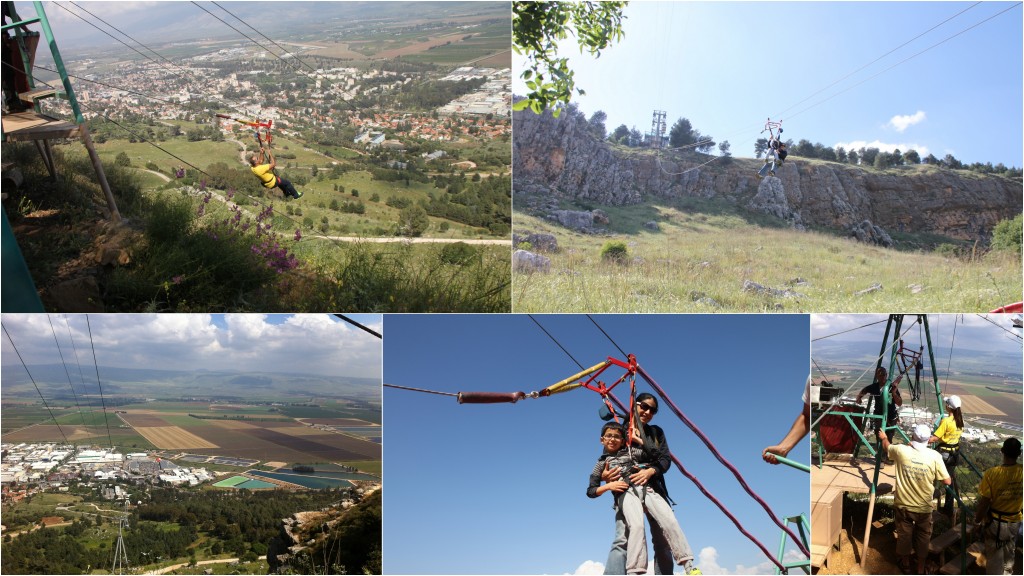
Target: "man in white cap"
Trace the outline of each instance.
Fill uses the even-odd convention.
[[[911,445],[893,445],[880,429],[877,434],[883,449],[896,465],[895,508],[895,527],[898,539],[897,552],[901,569],[908,574],[911,570],[910,559],[912,550],[916,550],[917,556],[916,574],[924,574],[932,530],[932,499],[935,481],[940,480],[947,486],[952,483],[939,453],[926,446],[932,432],[926,424],[918,424],[913,428]]]

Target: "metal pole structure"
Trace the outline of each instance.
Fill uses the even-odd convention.
[[[875,463],[872,482],[870,486],[869,506],[867,515],[863,548],[860,565],[862,569],[866,566],[866,560],[868,555],[874,505],[876,500],[878,478],[883,455],[881,451],[881,442],[876,435],[875,442],[877,442]],[[895,347],[890,355],[890,365],[886,380],[880,384],[881,388],[882,408],[881,423],[879,429],[882,433],[886,432],[889,401],[889,386],[892,376],[892,371],[896,361],[896,352]],[[898,338],[903,319],[903,315],[890,315],[878,363],[879,367],[888,342],[889,328],[894,325],[894,343]]]
[[[114,223],[120,223],[121,217],[108,182],[90,136],[82,114],[72,85],[66,70],[42,4],[39,0],[34,0],[34,4],[41,28],[48,44],[57,70],[60,75],[65,92],[75,117],[75,123],[80,126],[80,137],[88,152],[109,209],[111,218]]]
[[[33,2],[45,38],[49,46],[56,67],[61,77],[63,85],[76,119],[76,124],[84,124],[84,119],[79,108],[75,94],[58,49],[54,36],[50,27],[42,4],[39,0]]]

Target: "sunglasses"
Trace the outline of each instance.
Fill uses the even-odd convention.
[[[624,437],[617,435],[606,435],[601,437],[604,439],[609,440],[615,440],[622,441]]]
[[[656,405],[649,404],[641,402],[637,404],[638,409],[647,411],[651,413],[652,415],[657,413],[658,409]]]

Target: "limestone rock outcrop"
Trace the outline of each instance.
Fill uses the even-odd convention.
[[[766,213],[787,220],[796,230],[814,226],[841,230],[869,242],[891,246],[893,232],[931,232],[959,239],[989,241],[995,224],[1022,212],[1024,186],[1018,181],[998,176],[980,176],[969,172],[909,166],[880,171],[821,161],[805,161],[791,155],[775,176],[757,180],[751,161],[736,159],[731,163],[715,162],[702,166],[710,157],[687,152],[619,148],[595,138],[579,114],[564,113],[557,119],[546,112],[538,116],[527,110],[514,113],[513,180],[515,206],[574,228],[585,225],[588,213],[554,209],[555,201],[569,199],[590,205],[625,206],[651,199],[718,198],[748,210]],[[590,211],[591,226],[594,222],[594,210]]]

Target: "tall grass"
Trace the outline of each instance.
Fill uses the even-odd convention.
[[[107,312],[223,312],[509,312],[511,293],[510,251],[507,246],[467,246],[454,251],[442,244],[335,242],[314,238],[297,239],[293,218],[281,218],[263,206],[231,209],[207,195],[191,195],[182,190],[143,194],[132,169],[109,164],[103,166],[125,221],[129,264],[99,268],[91,261],[98,248],[97,232],[109,228],[97,207],[105,205],[85,154],[56,153],[59,179],[51,183],[34,150],[19,145],[4,146],[4,160],[17,159],[27,183],[5,203],[27,263],[47,307],[54,308],[44,295],[51,286],[79,272],[95,276]]]
[[[610,234],[612,239],[627,243],[629,258],[625,263],[601,259],[601,249],[610,237],[575,233],[517,212],[515,218],[516,230],[549,233],[557,236],[561,250],[551,255],[551,272],[515,272],[512,309],[516,312],[887,312],[987,311],[1022,298],[1022,269],[1019,254],[1007,252],[968,252],[962,256],[884,249],[828,234],[754,225],[738,214],[685,212],[660,206],[651,208],[660,230]],[[748,280],[773,290],[761,292],[743,289]],[[865,291],[878,283],[882,289]]]

